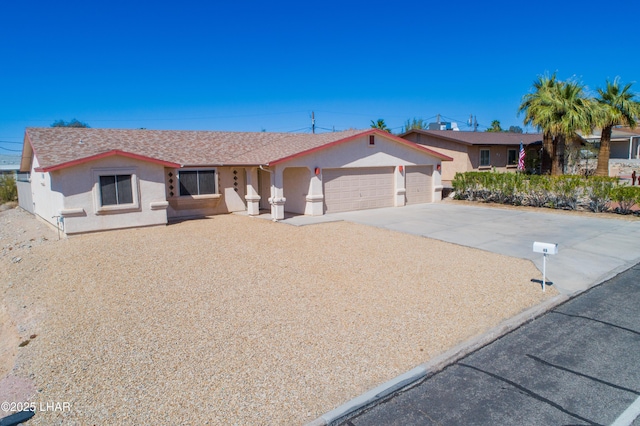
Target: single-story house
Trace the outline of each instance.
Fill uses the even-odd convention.
[[[625,159],[629,160],[634,159],[640,159],[640,128],[632,129],[628,127],[614,127],[612,130],[610,145],[610,159]],[[592,134],[588,135],[580,134],[581,138],[586,142],[596,146],[599,146],[601,134],[601,129],[595,129]]]
[[[479,170],[516,171],[518,166],[519,153],[521,141],[527,154],[537,155],[542,143],[542,135],[505,132],[477,132],[442,130],[426,130],[414,129],[400,135],[402,138],[427,147],[453,159],[453,160],[442,165],[442,180],[444,185],[450,186],[452,180],[457,172],[477,171]]]
[[[319,215],[335,212],[440,201],[442,188],[440,173],[442,161],[451,161],[450,157],[429,148],[376,129],[317,134],[132,130],[77,128],[26,128],[20,171],[30,172],[29,182],[18,182],[28,187],[19,188],[20,206],[70,234],[121,228],[164,224],[172,220],[241,211],[247,211],[249,215],[258,215],[261,209],[269,209],[274,220],[284,219],[286,212],[308,215]]]
[[[5,175],[13,177],[14,179],[17,178],[17,174],[20,167],[20,157],[16,156],[2,155],[0,153],[0,176]]]

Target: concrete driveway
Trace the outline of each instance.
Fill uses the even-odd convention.
[[[288,218],[282,221],[297,226],[331,221],[344,220],[427,237],[497,253],[531,260],[542,271],[542,255],[532,251],[533,241],[558,243],[558,254],[547,258],[547,278],[562,294],[570,294],[586,289],[611,277],[640,262],[640,221],[630,221],[611,215],[575,215],[544,209],[532,209],[522,210],[459,204],[446,202],[331,214],[318,217],[298,216]],[[464,267],[464,259],[452,259],[452,267]]]

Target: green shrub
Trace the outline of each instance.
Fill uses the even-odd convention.
[[[601,212],[609,210],[614,191],[616,187],[617,179],[608,177],[591,177],[587,178],[576,175],[553,176],[541,175],[529,175],[521,173],[511,173],[481,172],[456,173],[452,183],[455,191],[457,199],[500,203],[507,204],[575,210],[581,205],[595,212]],[[633,196],[622,190],[618,195],[622,204],[618,211],[628,213],[635,202]]]
[[[618,186],[612,189],[611,194],[611,199],[618,204],[616,211],[621,214],[628,214],[632,212],[632,207],[635,205],[640,205],[640,187],[630,186],[623,185],[625,186]]]
[[[609,177],[597,177],[593,176],[588,178],[586,193],[589,198],[589,209],[596,213],[608,211],[611,203],[612,191],[617,180],[617,178]]]
[[[541,207],[550,206],[552,190],[552,182],[549,176],[532,175],[527,177],[526,185],[524,190],[525,192],[523,204],[534,207]]]
[[[564,175],[562,176],[552,177],[552,192],[551,201],[555,208],[562,209],[575,210],[577,207],[578,199],[582,192],[584,179],[574,175]]]
[[[0,203],[3,203],[17,200],[17,192],[16,179],[11,175],[5,174],[0,176]]]

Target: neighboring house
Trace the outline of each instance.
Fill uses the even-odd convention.
[[[17,173],[20,168],[20,156],[0,155],[0,175],[10,175],[15,178],[17,177]]]
[[[629,160],[634,159],[640,159],[640,128],[633,129],[633,130],[627,127],[617,127],[612,129],[612,132],[610,146],[610,159],[625,159]],[[580,135],[585,142],[598,146],[600,142],[601,133],[601,129],[595,129],[591,135]]]
[[[521,141],[528,155],[537,155],[542,143],[542,135],[504,132],[469,132],[445,130],[422,130],[414,129],[399,136],[402,138],[427,147],[452,158],[452,161],[442,164],[442,182],[449,187],[456,173],[478,170],[517,171],[520,145]]]
[[[80,128],[26,128],[21,170],[30,172],[31,199],[22,206],[48,222],[61,227],[68,234],[120,228],[165,224],[172,220],[247,210],[249,215],[258,215],[261,209],[269,209],[274,220],[284,219],[285,212],[309,215],[437,201],[441,199],[440,162],[452,160],[448,156],[380,130],[356,131],[316,134],[127,130]]]

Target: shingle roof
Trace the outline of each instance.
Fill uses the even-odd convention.
[[[243,165],[268,164],[326,146],[353,138],[357,135],[375,132],[445,160],[451,159],[422,146],[417,145],[381,131],[365,130],[349,130],[340,132],[316,134],[251,132],[176,131],[103,129],[82,128],[26,128],[22,168],[28,170],[32,147],[38,160],[40,169],[48,171],[111,155],[123,155],[150,161],[161,162],[168,166]]]
[[[113,151],[117,151],[166,162],[176,163],[184,166],[195,165],[234,165],[267,164],[272,161],[361,133],[363,130],[350,130],[341,132],[318,134],[275,133],[259,132],[172,131],[76,128],[26,128],[25,141],[29,141],[35,152],[41,168],[45,169],[64,164],[76,162],[85,158],[96,157]]]
[[[517,133],[505,132],[475,132],[463,131],[441,130],[420,130],[414,129],[399,136],[401,137],[413,133],[418,133],[449,140],[468,145],[519,145],[521,140],[525,146],[533,143],[542,141],[542,134]]]
[[[627,139],[633,137],[640,136],[640,128],[633,129],[633,130],[628,127],[612,127],[611,140],[620,139]],[[596,128],[591,134],[585,135],[581,132],[577,132],[581,137],[586,140],[591,139],[600,139],[602,129]]]

